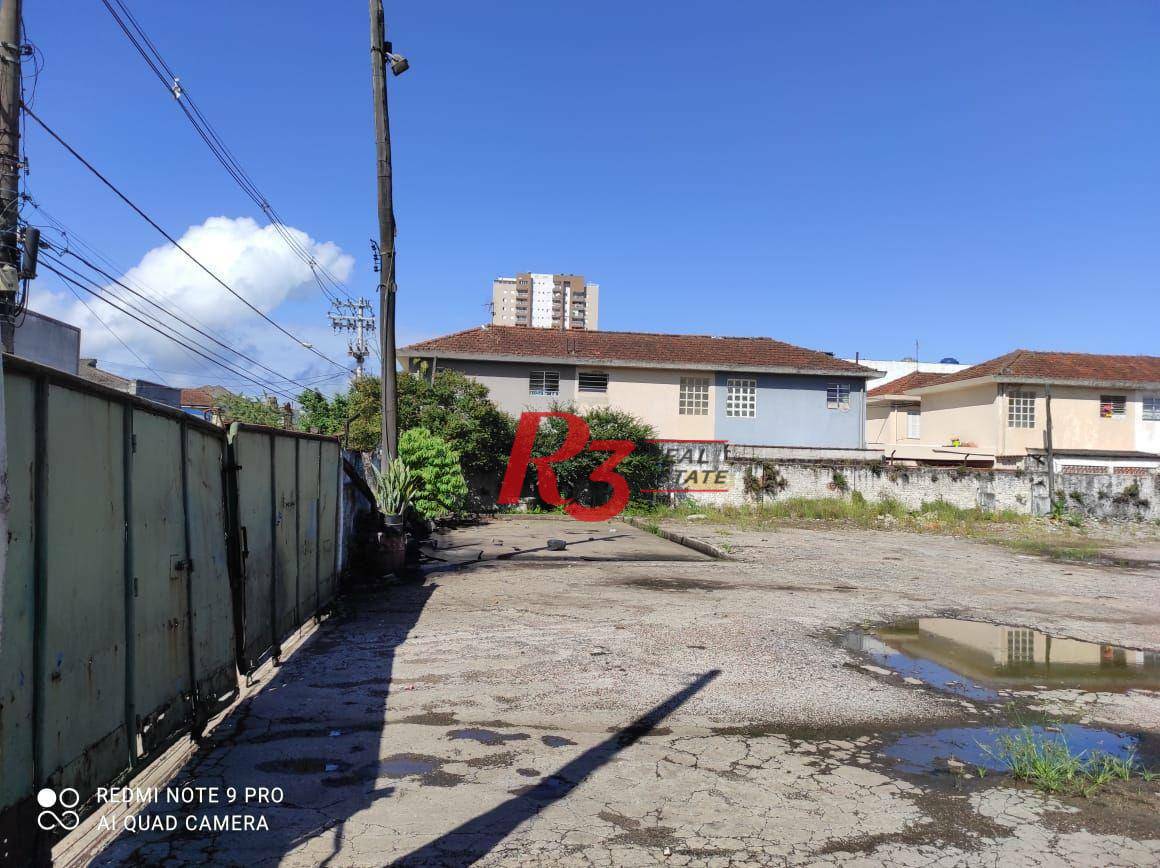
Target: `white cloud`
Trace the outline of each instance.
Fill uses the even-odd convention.
[[[336,361],[348,365],[345,338],[332,333],[325,318],[327,302],[306,263],[293,252],[272,226],[260,226],[250,218],[213,217],[187,230],[178,242],[251,304]],[[120,281],[154,298],[161,306],[281,374],[301,381],[338,373],[336,368],[302,347],[262,319],[171,244],[151,249]],[[155,380],[97,319],[94,312],[171,385],[215,383],[241,388],[246,384],[217,365],[198,357],[94,297],[77,290],[92,312],[76,299],[65,283],[42,269],[33,297],[33,308],[82,328],[82,355],[95,357],[113,370],[123,365],[127,374]],[[342,282],[349,277],[355,261],[330,242],[317,242],[298,229],[283,227],[315,260]],[[273,376],[195,333],[191,336],[260,380],[273,380]],[[153,306],[114,285],[112,292],[153,317],[173,323]],[[301,300],[311,319],[296,322],[287,307]],[[63,262],[84,272],[88,269],[67,255]],[[251,384],[245,391],[256,392],[259,388]],[[326,383],[342,384],[342,377]]]

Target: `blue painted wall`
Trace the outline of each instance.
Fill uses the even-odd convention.
[[[729,372],[715,374],[715,437],[735,443],[748,445],[859,448],[864,446],[865,380],[827,376],[751,374]],[[726,417],[726,380],[731,378],[748,378],[757,380],[756,418]],[[838,381],[850,386],[850,408],[846,411],[826,408],[827,386]]]

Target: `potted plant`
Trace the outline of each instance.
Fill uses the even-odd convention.
[[[404,530],[404,522],[415,495],[417,480],[401,459],[396,458],[389,463],[383,472],[371,465],[373,481],[372,491],[383,518],[384,530],[377,535],[378,548],[377,569],[383,573],[397,573],[405,565],[406,545]]]
[[[402,527],[407,512],[410,508],[416,492],[417,480],[405,463],[398,457],[387,464],[385,472],[372,465],[373,491],[378,506],[384,517],[384,524],[388,527]]]

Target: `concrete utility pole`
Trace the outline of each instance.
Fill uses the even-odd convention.
[[[334,301],[333,305],[336,310],[329,313],[334,331],[350,331],[355,334],[348,341],[348,353],[356,360],[355,380],[364,377],[364,362],[369,354],[366,333],[375,331],[375,322],[370,301],[364,298],[354,301]]]
[[[392,53],[391,46],[387,41],[382,0],[370,0],[371,51],[378,180],[379,244],[382,260],[381,278],[379,283],[381,354],[382,369],[381,384],[381,441],[382,445],[381,466],[385,472],[388,462],[397,455],[397,400],[395,330],[395,300],[396,296],[395,267],[395,220],[393,206],[391,151],[385,69],[389,61],[394,75],[401,75],[409,67],[406,59]]]
[[[13,353],[19,284],[20,256],[18,242],[20,149],[19,142],[19,126],[21,106],[21,58],[22,54],[21,31],[21,0],[0,0],[0,341],[4,352]]]

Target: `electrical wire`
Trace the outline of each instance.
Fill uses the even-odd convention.
[[[197,258],[143,210],[50,127],[29,107],[25,106],[24,111],[30,117],[47,133],[96,177],[111,191],[153,228],[211,278],[265,321],[299,345],[334,366],[349,373],[349,369],[329,357],[291,332],[271,318],[233,288]]]
[[[336,292],[353,301],[345,286],[290,233],[285,222],[256,184],[197,105],[185,84],[180,81],[135,17],[122,0],[101,0],[104,6],[132,45],[177,104],[213,155],[240,188],[268,218],[272,227],[294,254],[309,267],[323,294],[332,302],[337,301]],[[333,292],[324,282],[324,278],[333,288]]]
[[[199,356],[212,363],[223,367],[262,389],[277,394],[290,400],[295,400],[294,396],[250,376],[243,371],[196,349],[144,318],[138,316],[86,286],[79,280],[73,278],[47,263],[41,263],[44,268],[66,282],[103,301],[110,306],[177,344],[192,353]]]
[[[109,324],[101,318],[76,290],[73,286],[69,285],[69,290],[76,298],[89,312],[121,346],[140,362],[145,368],[158,377],[158,381],[164,385],[169,385],[159,372],[153,368],[114,331]]]
[[[115,299],[139,320],[143,319],[166,330],[165,333],[187,346],[197,350],[228,370],[235,371],[246,370],[237,363],[231,360],[187,334],[182,334],[178,329],[135,304],[130,300],[116,293],[111,286],[103,285],[92,277],[64,263],[50,254],[46,254],[46,260],[67,272],[67,276],[77,279],[94,288],[100,298],[105,299],[106,295]],[[274,383],[248,371],[245,376],[252,381],[258,382],[265,388],[276,388]],[[290,384],[306,389],[305,385],[291,379]],[[279,384],[277,388],[286,388],[285,384]],[[59,276],[62,272],[54,271]]]

